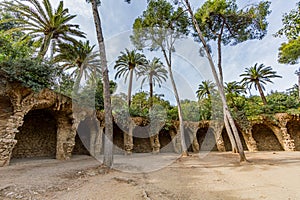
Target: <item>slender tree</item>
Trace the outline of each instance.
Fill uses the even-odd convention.
[[[259,67],[257,62],[253,67],[247,68],[246,67],[245,73],[244,73],[239,76],[244,77],[242,80],[242,81],[246,86],[247,84],[251,90],[252,85],[254,85],[255,89],[259,91],[260,95],[264,105],[267,105],[267,101],[265,96],[263,90],[265,90],[264,86],[267,82],[272,83],[274,83],[270,80],[273,78],[282,78],[282,77],[276,74],[276,71],[272,71],[272,69],[269,65],[267,68],[264,64],[260,64]]]
[[[225,115],[228,120],[229,121],[225,120],[225,126],[227,122],[228,127],[230,124],[231,130],[232,128],[233,135],[228,133],[229,139],[234,141],[231,141],[232,144],[236,144],[236,147],[238,151],[240,157],[240,161],[247,161],[239,135],[235,124],[231,114],[228,108],[224,91],[224,87],[221,83],[217,73],[216,68],[211,55],[209,46],[208,45],[199,26],[197,19],[195,17],[189,2],[188,0],[182,0],[182,1],[186,7],[192,19],[192,22],[200,40],[203,46],[204,50],[209,62],[212,72],[214,78],[220,94],[221,100],[223,104],[224,110]],[[232,147],[235,148],[235,146]]]
[[[142,85],[146,82],[144,81],[148,81],[149,85],[150,93],[150,107],[152,106],[153,102],[153,89],[156,84],[158,84],[159,87],[161,87],[162,82],[167,80],[167,71],[164,67],[163,63],[159,60],[161,59],[155,57],[152,61],[148,61],[148,64],[144,65],[141,66],[138,76],[143,78],[142,79],[141,85],[144,86]]]
[[[125,77],[125,81],[126,83],[127,79],[129,75],[129,81],[127,99],[128,106],[130,109],[131,101],[132,86],[134,71],[137,75],[139,72],[139,67],[147,65],[147,61],[145,55],[139,53],[134,50],[131,51],[126,48],[124,53],[123,50],[118,58],[114,67],[117,71],[116,76],[115,74],[115,79],[119,78],[123,76]]]
[[[217,63],[219,74],[219,79],[223,88],[223,81],[222,56],[222,45],[229,45],[227,44],[235,45],[242,42],[253,39],[262,39],[266,34],[267,25],[266,16],[270,13],[269,8],[270,3],[266,1],[267,2],[260,2],[258,5],[249,7],[239,10],[235,0],[208,0],[197,10],[195,14],[195,18],[198,22],[199,28],[202,31],[203,35],[207,42],[215,41],[217,48],[218,63]],[[224,120],[226,129],[229,135],[232,135],[231,131],[228,125],[228,119],[224,114]],[[234,141],[231,140],[233,146],[235,146]],[[193,34],[198,37],[197,33]],[[233,151],[237,150],[233,147]]]
[[[180,125],[179,125],[181,141],[182,155],[187,155],[187,147],[185,141],[184,132],[183,117],[181,105],[179,96],[174,78],[172,69],[173,65],[173,61],[172,56],[175,49],[175,42],[179,39],[185,37],[188,33],[188,27],[189,23],[188,16],[180,6],[174,7],[172,4],[165,0],[150,0],[147,9],[143,12],[142,16],[138,17],[135,21],[133,27],[133,34],[131,37],[132,42],[138,49],[142,49],[147,48],[152,51],[161,50],[165,59],[166,64],[173,89],[178,109],[178,113]]]
[[[108,167],[111,168],[113,164],[113,126],[112,111],[111,104],[110,83],[109,79],[105,47],[103,33],[102,29],[101,20],[98,10],[98,5],[100,5],[100,1],[98,0],[88,0],[86,1],[92,4],[92,10],[96,29],[98,45],[99,45],[100,59],[101,69],[102,73],[103,89],[104,102],[105,118],[105,126],[104,153],[104,157],[103,164]]]
[[[71,36],[81,37],[85,37],[85,33],[79,30],[79,25],[73,24],[68,23],[77,16],[75,15],[70,15],[68,9],[64,8],[63,1],[60,2],[57,8],[54,11],[49,0],[43,0],[41,5],[39,0],[26,0],[31,4],[29,5],[17,0],[11,2],[9,1],[5,1],[0,4],[2,6],[10,12],[17,13],[23,17],[21,18],[8,18],[1,21],[1,23],[14,22],[21,25],[20,26],[14,27],[9,30],[9,32],[22,31],[26,31],[26,35],[23,37],[29,36],[32,38],[36,38],[40,43],[41,41],[41,46],[38,55],[39,58],[43,58],[49,48],[51,41],[61,42],[62,41],[67,41],[76,42],[76,39]]]

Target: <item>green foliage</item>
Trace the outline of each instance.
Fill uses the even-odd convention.
[[[279,47],[278,61],[279,63],[290,64],[295,64],[299,63],[300,53],[300,36],[299,38],[300,32],[300,2],[297,3],[297,8],[292,10],[288,13],[284,14],[282,19],[283,27],[274,35],[277,37],[285,36],[288,40],[288,43],[282,43],[280,49]]]
[[[70,76],[74,78],[75,85],[74,86],[74,92],[78,91],[80,86],[80,82],[83,76],[87,81],[89,78],[96,79],[101,73],[100,64],[100,60],[98,52],[94,50],[95,45],[91,46],[88,40],[84,42],[80,40],[81,41],[70,43],[60,43],[57,50],[58,54],[53,58],[52,62],[56,63],[60,63],[61,69],[65,71],[69,71],[72,70]]]
[[[35,48],[32,45],[32,41],[28,38],[23,40],[19,40],[16,38],[11,34],[8,34],[4,33],[6,32],[0,31],[0,62],[8,61],[16,59],[28,58],[31,57],[32,53],[33,53]]]
[[[300,53],[300,35],[297,39],[289,40],[289,42],[287,43],[282,43],[280,49],[279,47],[278,61],[279,63],[290,64],[292,65],[297,64],[299,63]]]
[[[139,72],[138,68],[144,65],[144,66],[148,64],[145,55],[137,52],[135,51],[137,50],[131,50],[131,51],[126,48],[124,52],[122,51],[120,56],[118,58],[114,67],[117,71],[116,76],[115,74],[115,79],[119,78],[123,76],[124,77],[125,75],[125,81],[126,83],[130,71],[132,70],[136,72],[136,73],[140,73]]]
[[[71,24],[68,22],[77,16],[75,15],[70,15],[68,9],[64,8],[63,1],[60,1],[58,7],[53,10],[50,1],[46,0],[42,1],[42,5],[38,0],[28,0],[29,5],[19,1],[5,1],[0,3],[0,4],[5,10],[7,12],[17,13],[19,15],[23,18],[8,18],[1,20],[1,24],[5,24],[11,22],[18,24],[21,26],[14,27],[7,31],[10,33],[17,31],[27,31],[24,37],[29,36],[38,40],[41,44],[39,53],[39,57],[42,58],[44,57],[49,47],[52,40],[63,41],[70,41],[77,42],[72,36],[85,37],[85,34],[79,30],[79,25]]]
[[[72,89],[71,95],[73,99],[73,101],[76,101],[80,103],[80,105],[89,107],[93,109],[99,110],[103,110],[104,108],[103,88],[103,84],[101,79],[99,78],[95,81],[90,79],[85,86],[78,91],[74,91],[74,86]],[[110,94],[114,93],[117,86],[116,82],[110,81]]]
[[[59,70],[54,66],[46,62],[41,62],[41,61],[28,58],[24,58],[20,59],[16,59],[7,61],[2,61],[0,64],[0,68],[1,72],[5,74],[9,79],[11,81],[17,81],[22,83],[25,87],[29,87],[35,91],[38,91],[45,88],[51,88],[55,83],[57,75]]]
[[[204,80],[206,81],[202,81],[202,83],[198,86],[198,90],[196,92],[198,98],[201,99],[206,98],[210,98],[210,97],[212,93],[216,93],[216,89],[215,88],[216,86],[212,81],[208,80]]]
[[[268,23],[266,18],[269,13],[270,2],[266,1],[262,1],[257,5],[244,9],[239,10],[235,0],[208,0],[195,12],[195,17],[204,36],[208,40],[217,40],[221,39],[221,42],[225,45],[230,44],[235,45],[244,41],[254,39],[262,39],[266,35]]]
[[[245,98],[245,103],[243,107],[243,109],[248,117],[253,118],[254,118],[259,115],[272,115],[276,113],[282,113],[287,112],[292,113],[298,110],[300,105],[299,102],[298,97],[294,95],[289,95],[288,93],[280,92],[272,92],[271,94],[267,95],[267,97],[268,105],[264,106],[261,100],[258,96],[253,96],[246,99]]]
[[[165,0],[153,0],[149,2],[147,9],[143,12],[142,16],[138,17],[135,21],[133,25],[133,34],[131,37],[131,41],[138,49],[149,48],[150,51],[159,49],[163,50],[174,51],[173,44],[168,47],[166,41],[172,41],[171,45],[174,40],[181,38],[187,35],[189,31],[188,29],[189,25],[189,20],[186,12],[180,7],[175,8],[172,4]]]

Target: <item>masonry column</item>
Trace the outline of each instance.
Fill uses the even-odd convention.
[[[56,154],[56,158],[59,160],[67,160],[71,158],[71,155],[75,144],[76,128],[74,131],[74,128],[72,124],[72,117],[61,113],[57,115],[57,141]]]

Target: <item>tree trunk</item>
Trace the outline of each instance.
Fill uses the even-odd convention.
[[[149,80],[150,94],[150,109],[153,105],[153,79],[152,81],[153,78],[151,74],[150,75]]]
[[[300,102],[300,72],[297,73],[298,79],[298,98]]]
[[[50,56],[50,60],[51,62],[54,56],[56,45],[56,41],[53,39],[51,43],[51,51]]]
[[[131,97],[132,89],[133,75],[133,68],[132,70],[131,68],[129,73],[130,73],[129,77],[130,75],[129,80],[128,92],[127,101],[128,109],[130,109],[131,103]]]
[[[267,105],[267,101],[261,86],[259,82],[258,81],[256,82],[255,83],[258,89],[262,100],[264,105]]]
[[[233,131],[234,137],[236,140],[237,145],[241,162],[243,161],[247,161],[239,135],[233,119],[227,105],[226,99],[224,91],[217,74],[216,69],[209,51],[209,49],[204,38],[200,29],[198,23],[195,18],[193,12],[191,8],[188,0],[185,0],[186,5],[189,12],[192,18],[193,23],[195,27],[199,37],[205,49],[207,57],[209,61],[210,66],[220,94],[224,109],[225,114]]]
[[[179,127],[181,142],[182,154],[183,156],[187,156],[188,154],[187,148],[185,140],[184,128],[183,119],[183,115],[180,100],[179,96],[175,82],[172,71],[171,64],[171,57],[169,53],[169,59],[168,56],[166,54],[165,50],[163,50],[163,53],[167,63],[168,67],[168,71],[170,76],[171,82],[173,89],[175,97],[177,103],[178,111],[179,123]]]
[[[232,152],[235,153],[237,153],[238,152],[236,142],[231,129],[228,119],[226,115],[225,108],[223,107],[224,120],[225,128],[227,132],[227,134],[229,138],[232,148]]]
[[[74,92],[75,98],[76,98],[79,92],[81,79],[83,74],[83,69],[84,68],[80,67],[79,74],[78,74],[74,84],[74,85],[73,89],[74,87]]]
[[[223,22],[222,26],[221,31],[218,36],[218,61],[219,79],[224,91],[224,82],[222,66],[222,47],[221,49],[222,41],[222,35],[225,22],[223,20]],[[224,120],[225,128],[231,144],[232,148],[232,152],[235,153],[237,152],[237,148],[235,139],[234,139],[232,131],[229,124],[228,119],[225,112],[225,108],[223,107]]]
[[[110,88],[108,71],[106,55],[104,40],[102,29],[100,16],[98,10],[96,2],[96,0],[91,0],[94,19],[96,29],[100,55],[103,81],[103,91],[104,99],[105,121],[105,126],[104,153],[104,157],[103,164],[108,167],[111,168],[113,164],[113,131],[112,110],[111,105]]]

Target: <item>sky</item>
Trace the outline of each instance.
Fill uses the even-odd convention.
[[[242,79],[238,76],[244,72],[245,68],[253,66],[256,63],[272,67],[283,78],[273,79],[274,83],[266,85],[266,92],[269,93],[273,90],[284,91],[297,83],[297,78],[295,72],[299,65],[286,65],[277,63],[278,49],[282,42],[286,42],[286,38],[276,38],[272,35],[277,32],[282,26],[282,15],[295,8],[297,0],[272,0],[270,9],[273,11],[268,17],[269,26],[267,35],[261,40],[253,40],[241,43],[235,46],[229,46],[223,47],[223,59],[224,81],[227,82]],[[101,15],[102,23],[106,45],[107,56],[109,64],[110,78],[113,79],[115,72],[113,68],[114,63],[118,55],[126,48],[132,49],[134,48],[130,42],[129,38],[134,20],[145,10],[147,5],[146,0],[132,0],[131,4],[124,3],[124,0],[103,0],[99,10]],[[176,50],[173,63],[174,76],[181,99],[196,99],[195,93],[201,81],[209,79],[213,80],[210,69],[206,57],[199,57],[199,45],[190,37],[180,41],[176,46]],[[80,25],[81,30],[85,32],[92,44],[97,44],[91,5],[87,4],[85,0],[64,0],[65,7],[69,8],[69,13],[78,15],[72,22]],[[161,88],[155,88],[156,94],[164,94],[172,102],[174,102],[170,81]],[[117,80],[118,86],[117,92],[122,92],[126,93],[127,87],[123,80]],[[239,7],[243,7],[246,5],[257,2],[256,0],[238,0]],[[203,0],[191,0],[191,4],[194,10],[203,4]],[[146,52],[147,59],[152,59],[154,55],[164,60],[160,53],[152,53]],[[137,92],[141,90],[140,82],[134,80],[133,91]],[[54,8],[57,7],[59,0],[50,0]],[[258,94],[253,88],[251,94]],[[148,91],[147,86],[142,89]]]

